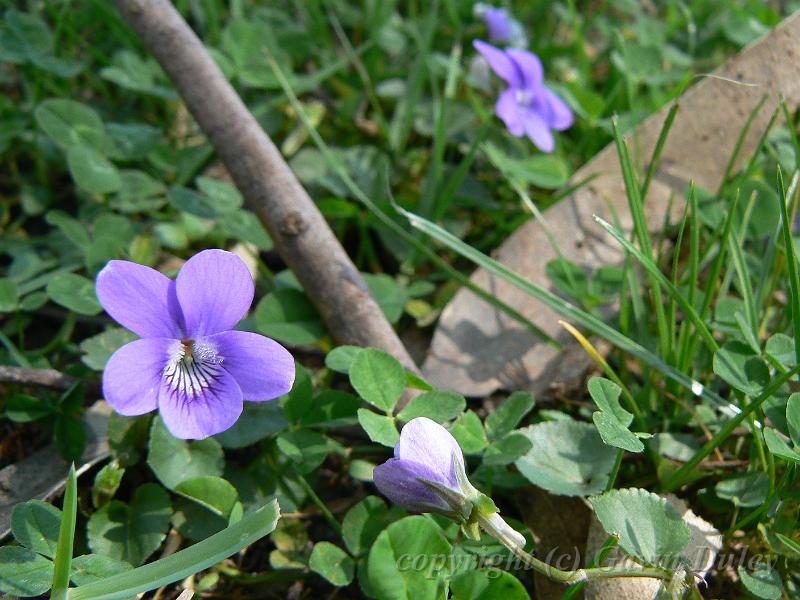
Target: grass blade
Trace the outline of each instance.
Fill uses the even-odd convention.
[[[77,482],[74,464],[70,466],[65,489],[59,534],[54,562],[54,569],[51,596],[51,600],[63,600],[67,598],[70,577],[72,557],[74,543],[77,508]]]
[[[176,553],[136,569],[70,590],[67,599],[72,600],[123,600],[177,581],[212,566],[272,532],[280,516],[280,510],[276,499],[272,502],[245,516],[238,522],[204,540]]]
[[[791,316],[793,324],[796,359],[800,365],[800,278],[794,244],[789,216],[785,184],[782,173],[779,167],[777,174],[778,179],[780,210],[784,243],[784,249],[786,256],[789,285]]]
[[[394,234],[414,249],[422,254],[450,277],[469,289],[492,306],[519,322],[548,344],[556,348],[561,348],[560,344],[523,315],[507,304],[498,299],[494,295],[471,282],[470,279],[442,259],[430,248],[381,210],[373,201],[353,180],[344,164],[330,149],[311,122],[290,85],[275,61],[271,57],[267,57],[268,62],[293,108],[328,165],[340,178],[349,191],[384,225]]]
[[[620,134],[616,117],[612,121],[612,127],[630,210],[633,218],[635,235],[642,249],[642,254],[650,260],[654,259],[653,249],[644,213],[642,197],[627,144]],[[661,356],[665,358],[669,356],[670,346],[669,331],[661,291],[652,274],[648,271],[650,280]]]
[[[718,351],[718,345],[698,313],[678,289],[661,272],[656,264],[628,241],[621,232],[596,215],[595,220],[631,254],[640,262],[656,284],[664,288],[670,296],[680,307],[695,327],[698,333],[702,337],[711,352]]]
[[[665,485],[664,490],[668,492],[673,491],[682,485],[691,471],[695,467],[725,441],[741,423],[744,419],[749,417],[754,412],[789,380],[800,371],[800,364],[791,370],[781,374],[756,398],[738,414],[729,420],[725,424],[716,435],[699,449],[688,462],[675,472]]]
[[[641,187],[641,197],[646,200],[649,188],[659,164],[661,155],[669,133],[679,108],[679,103],[675,102],[670,108],[661,130],[652,154],[651,160]]]
[[[624,335],[597,317],[581,309],[546,289],[526,279],[514,271],[465,243],[439,226],[396,205],[397,210],[408,219],[412,226],[424,232],[457,253],[494,274],[504,279],[564,316],[569,318],[630,354],[687,389],[697,388],[697,382],[672,367],[640,344]],[[698,394],[725,411],[739,413],[740,409],[730,404],[714,392],[704,387]]]

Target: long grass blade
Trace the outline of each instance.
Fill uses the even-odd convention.
[[[655,369],[663,375],[688,389],[697,389],[697,382],[672,367],[640,344],[626,336],[593,315],[581,309],[546,289],[526,279],[519,274],[467,244],[439,226],[396,205],[395,209],[408,219],[412,226],[424,232],[447,247],[499,277],[504,279],[564,316],[574,321]],[[740,410],[706,387],[700,386],[699,395],[726,412],[738,413]]]
[[[70,468],[67,479],[64,496],[59,534],[54,562],[54,567],[51,596],[51,600],[66,600],[68,592],[74,543],[76,519],[77,515],[77,481],[74,464]]]
[[[212,566],[272,532],[280,516],[278,502],[274,500],[268,504],[245,516],[238,522],[194,545],[154,562],[121,574],[69,590],[68,600],[123,600],[177,581]]]
[[[778,180],[780,209],[784,244],[789,283],[790,309],[793,325],[796,360],[800,365],[800,275],[798,271],[798,263],[792,236],[785,185],[782,172],[778,167],[777,176]]]

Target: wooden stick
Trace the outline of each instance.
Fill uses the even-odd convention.
[[[191,113],[208,136],[248,204],[267,228],[280,255],[295,274],[321,315],[334,339],[339,343],[378,347],[392,354],[407,368],[418,371],[417,367],[369,291],[363,279],[307,193],[291,171],[278,150],[259,125],[191,29],[168,0],[116,0],[118,9],[168,74]]]
[[[60,390],[65,390],[78,381],[76,378],[64,374],[54,369],[29,368],[4,365],[0,365],[0,382],[5,383],[13,383],[37,386]]]

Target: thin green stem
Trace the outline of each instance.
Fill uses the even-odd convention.
[[[323,516],[328,522],[337,534],[341,535],[342,531],[341,525],[333,514],[302,475],[298,473],[296,475],[296,479],[312,501],[318,508]]]
[[[800,365],[796,365],[793,369],[782,374],[774,380],[764,391],[739,413],[728,421],[717,434],[697,451],[691,459],[675,472],[664,487],[665,491],[673,491],[682,485],[690,471],[725,441],[742,421],[755,411],[790,379],[800,371]]]

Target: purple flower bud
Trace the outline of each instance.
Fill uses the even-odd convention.
[[[503,42],[518,47],[526,47],[528,43],[522,25],[504,8],[498,8],[482,3],[477,3],[474,8],[474,15],[484,20],[489,34],[489,39],[495,42]]]
[[[489,34],[489,38],[494,41],[501,42],[509,41],[512,31],[511,17],[507,10],[503,8],[488,7],[483,14],[483,19],[486,24]]]
[[[463,453],[455,438],[442,426],[425,417],[418,417],[408,422],[402,429],[399,442],[395,448],[395,457],[376,467],[373,473],[374,482],[380,491],[393,502],[413,512],[435,512],[443,514],[459,522],[467,533],[475,538],[479,526],[502,541],[524,548],[525,538],[506,524],[499,515],[493,502],[470,483],[466,475]]]
[[[114,353],[105,366],[102,385],[105,399],[118,413],[129,416],[140,415],[158,409],[168,430],[179,439],[201,439],[228,429],[235,423],[243,409],[243,401],[267,401],[287,393],[294,382],[295,366],[291,354],[277,342],[255,333],[232,330],[250,308],[254,292],[253,280],[242,260],[232,253],[220,250],[205,250],[188,260],[174,281],[154,269],[128,261],[112,260],[97,274],[96,289],[100,302],[110,316],[142,338],[125,345]]]
[[[533,52],[516,48],[501,50],[480,40],[474,40],[473,45],[483,56],[497,75],[506,81],[508,87],[500,96],[496,104],[496,114],[503,121],[512,135],[519,137],[527,135],[536,146],[545,152],[552,152],[556,146],[552,130],[566,130],[573,124],[573,113],[567,104],[544,84],[542,63]]]

